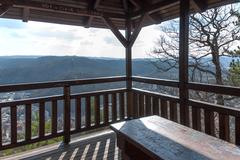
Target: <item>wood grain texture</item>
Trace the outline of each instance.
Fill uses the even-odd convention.
[[[128,142],[132,144],[137,148],[153,159],[157,159],[180,160],[187,159],[206,160],[213,159],[230,160],[238,160],[240,156],[240,148],[235,145],[211,136],[205,134],[187,127],[171,121],[157,116],[148,117],[112,124],[111,127],[117,134],[122,136]]]

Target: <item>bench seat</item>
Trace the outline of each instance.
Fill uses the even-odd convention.
[[[128,159],[149,159],[184,160],[192,159],[195,160],[206,160],[210,159],[223,160],[240,160],[240,148],[235,145],[192,129],[171,121],[157,116],[151,116],[138,119],[112,124],[111,128],[116,132],[117,136],[118,147],[122,150],[122,154],[123,158]]]

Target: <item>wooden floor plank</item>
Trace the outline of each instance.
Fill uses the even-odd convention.
[[[59,145],[54,147],[50,145],[44,147],[44,151],[40,151],[41,149],[33,151],[26,152],[18,155],[5,158],[4,159],[8,160],[12,159],[17,160],[15,159],[34,160],[36,159],[41,160],[47,160],[49,159],[54,160],[69,159],[73,160],[78,159],[90,159],[94,160],[103,159],[112,159],[116,160],[121,159],[120,157],[120,153],[118,150],[115,134],[111,131],[106,133],[100,134],[96,134],[96,136],[87,136],[83,139],[78,140],[74,141],[67,146],[63,146]]]

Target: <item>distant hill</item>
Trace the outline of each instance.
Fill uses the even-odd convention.
[[[10,84],[19,83],[38,82],[49,81],[64,80],[75,79],[114,76],[125,75],[125,59],[105,58],[84,57],[72,56],[45,56],[41,57],[37,56],[7,56],[3,57],[0,57],[0,84]],[[164,73],[160,72],[151,64],[150,59],[133,59],[133,75],[148,76],[157,78],[168,79],[177,79],[178,75],[178,70],[173,70]],[[228,67],[230,62],[231,62],[231,58],[224,58],[221,60],[224,67]],[[165,64],[159,64],[163,66]]]
[[[0,57],[0,84],[9,84],[18,83],[37,82],[74,79],[113,76],[125,75],[125,59],[97,58],[92,58],[72,56],[67,56],[59,57],[55,56],[33,57],[23,57]],[[163,78],[170,78],[169,73],[163,74],[158,72],[148,59],[134,59],[133,62],[133,75],[149,76]]]

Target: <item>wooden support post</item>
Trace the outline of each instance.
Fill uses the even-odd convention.
[[[179,53],[179,79],[180,85],[179,89],[180,105],[180,123],[184,125],[189,125],[189,115],[188,100],[189,98],[187,86],[188,82],[188,56],[189,48],[188,44],[189,32],[189,16],[190,4],[190,0],[180,0],[180,34]]]
[[[70,86],[64,86],[64,144],[69,144],[70,140]]]
[[[132,54],[132,45],[130,45],[131,33],[131,22],[130,18],[127,18],[126,23],[125,37],[128,42],[128,45],[124,48],[126,48],[126,75],[127,79],[126,83],[127,93],[127,108],[128,114],[127,114],[129,119],[131,119],[133,116],[133,103],[132,86]]]

